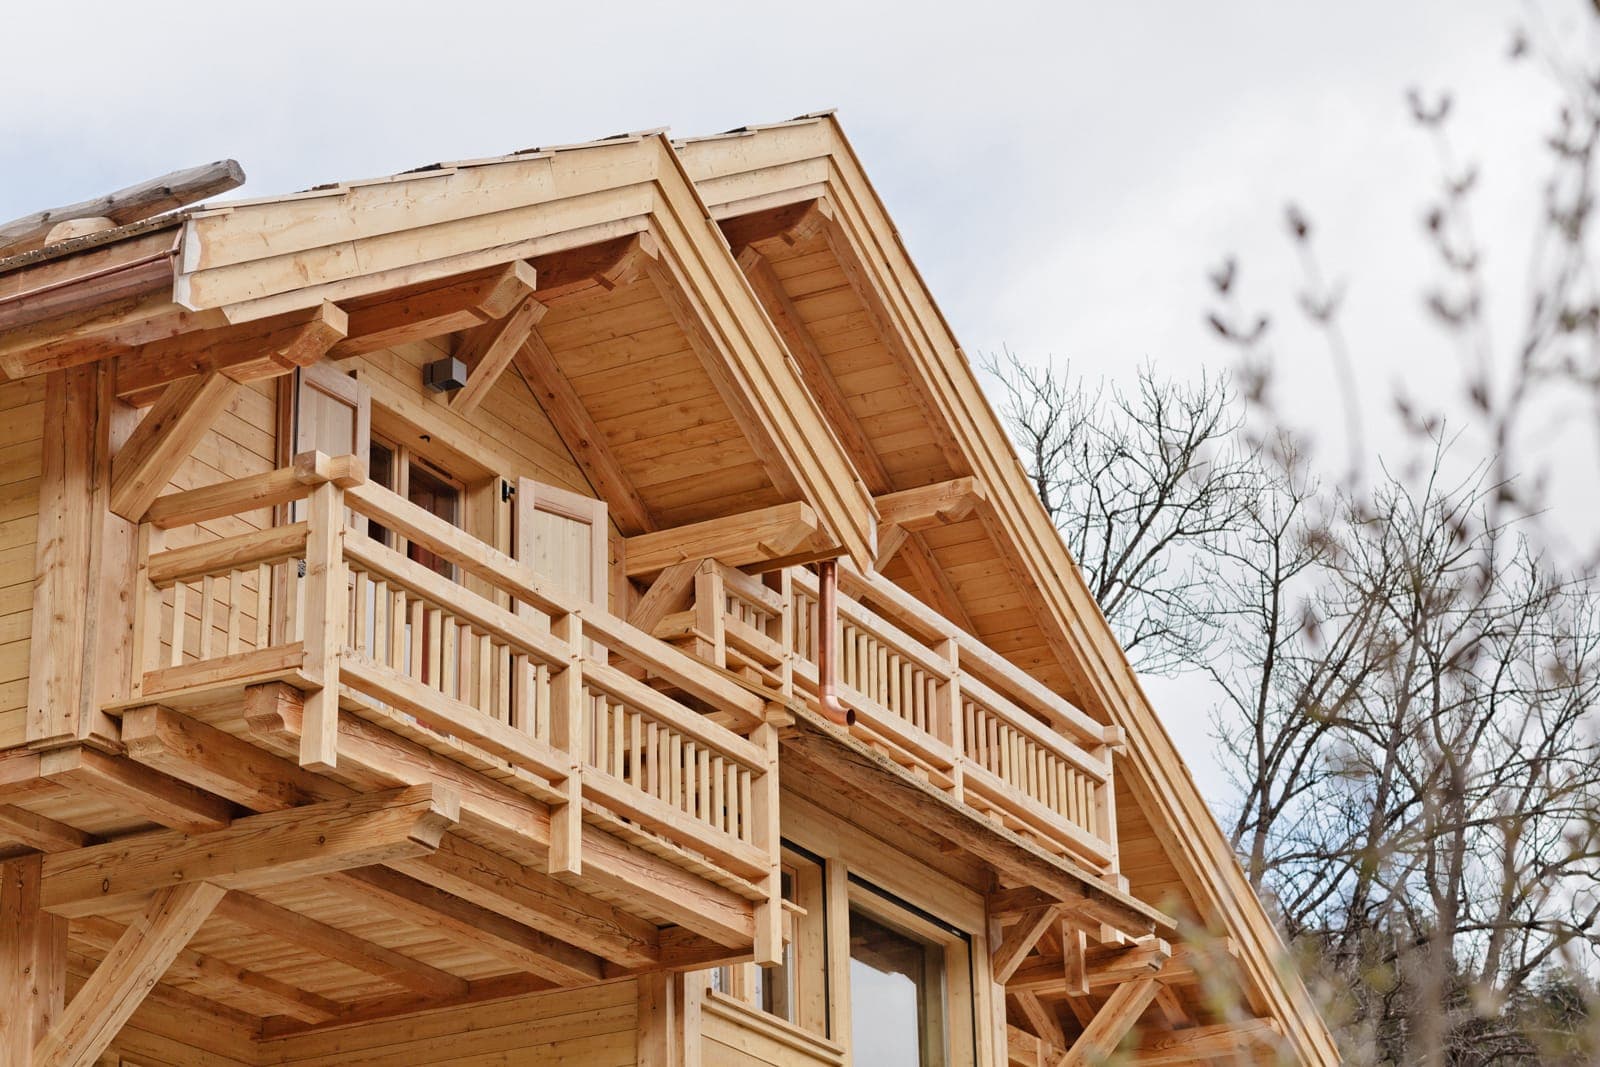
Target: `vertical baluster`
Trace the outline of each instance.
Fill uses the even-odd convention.
[[[515,655],[509,646],[496,645],[495,650],[495,717],[510,725],[512,719],[513,666]]]
[[[184,646],[186,642],[187,622],[187,613],[186,604],[188,589],[186,582],[178,581],[173,586],[173,616],[171,645],[169,659],[169,666],[179,666],[183,662]]]
[[[497,658],[491,638],[486,632],[478,635],[476,652],[477,660],[477,708],[485,714],[498,719],[493,667]]]
[[[714,814],[711,804],[711,752],[702,746],[698,752],[699,770],[697,776],[697,816],[701,821],[712,822]]]
[[[519,652],[514,656],[512,673],[514,677],[510,709],[511,725],[529,736],[537,736],[535,716],[534,691],[536,683],[536,671],[527,655]]]
[[[609,773],[609,742],[610,738],[609,721],[611,713],[611,702],[602,696],[594,700],[594,711],[591,746],[592,754],[591,765],[602,771]]]
[[[740,768],[738,778],[740,797],[741,824],[738,836],[740,840],[750,842],[753,838],[753,828],[752,817],[753,811],[751,798],[752,782],[752,777],[748,769]]]
[[[889,653],[886,660],[886,675],[888,706],[901,718],[915,723],[913,710],[902,704],[901,671],[902,661],[898,655]]]
[[[352,570],[352,585],[349,604],[348,643],[351,648],[364,654],[369,653],[368,640],[370,633],[368,614],[368,600],[370,592],[368,574],[363,570]]]
[[[459,697],[460,675],[460,626],[456,617],[451,614],[441,612],[441,680],[440,689],[447,697]]]
[[[675,807],[681,807],[682,793],[682,738],[675,733],[670,733],[667,740],[668,760],[668,802]]]
[[[714,827],[726,833],[729,829],[727,821],[727,810],[725,800],[725,761],[721,755],[716,755],[711,758],[711,781],[712,801],[711,822]]]
[[[227,603],[225,655],[235,655],[241,651],[241,635],[243,606],[242,571],[232,569],[227,576]]]
[[[215,578],[207,573],[201,580],[201,597],[197,651],[199,660],[209,659],[212,643],[213,620],[216,601]]]
[[[741,821],[743,817],[739,800],[738,779],[743,770],[731,760],[726,767],[727,791],[725,801],[727,808],[726,818],[727,832],[743,839]]]
[[[270,615],[271,601],[269,589],[271,584],[271,566],[263,562],[256,568],[254,647],[258,649],[267,647],[269,640]]]
[[[627,708],[619,703],[615,709],[615,714],[612,721],[612,743],[611,748],[614,767],[612,774],[620,779],[624,779],[625,767],[624,763],[625,753],[625,718],[627,714]]]
[[[646,791],[649,795],[658,799],[662,798],[662,776],[661,771],[660,730],[657,724],[653,721],[646,724],[645,730],[646,774]]]
[[[684,747],[684,792],[682,810],[692,817],[696,815],[699,791],[698,766],[699,745],[692,741],[686,741]]]
[[[641,762],[643,754],[642,736],[643,732],[643,716],[636,712],[629,716],[630,738],[630,751],[629,782],[636,789],[643,789],[642,767]]]

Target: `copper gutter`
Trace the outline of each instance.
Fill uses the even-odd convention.
[[[176,272],[176,260],[181,246],[182,230],[180,226],[169,249],[147,254],[127,262],[110,265],[79,275],[72,275],[22,291],[0,296],[0,329],[14,328],[77,309],[80,304],[87,307],[118,298],[158,290],[163,280],[170,280]],[[69,291],[92,283],[98,283],[91,292],[78,296]],[[52,294],[56,297],[50,300],[41,299]],[[105,284],[106,278],[116,282]]]
[[[838,636],[838,583],[837,560],[830,559],[818,562],[820,632],[818,647],[818,699],[821,712],[830,722],[846,726],[855,722],[855,712],[841,705],[837,694]]]

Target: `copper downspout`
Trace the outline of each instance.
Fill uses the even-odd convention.
[[[837,561],[832,559],[818,562],[820,629],[818,652],[818,697],[820,709],[825,718],[834,723],[847,726],[855,722],[855,712],[841,705],[837,695],[838,629],[838,609],[837,604],[838,584]]]

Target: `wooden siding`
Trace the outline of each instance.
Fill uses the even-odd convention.
[[[0,390],[0,749],[20,744],[23,738],[32,614],[31,610],[38,516],[39,480],[42,451],[44,379],[7,383]]]

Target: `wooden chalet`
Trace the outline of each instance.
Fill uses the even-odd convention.
[[[978,383],[835,119],[827,114],[680,143],[659,132],[447,165],[263,199],[190,207],[242,179],[232,164],[203,168],[0,228],[0,1064],[12,1067],[207,1065],[900,1065],[1336,1063],[1334,1047],[1275,933],[1041,506]]]

